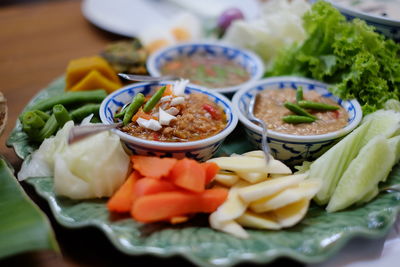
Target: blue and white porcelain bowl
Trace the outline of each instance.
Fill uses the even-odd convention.
[[[400,42],[400,20],[393,19],[368,13],[363,12],[354,8],[349,8],[342,5],[338,3],[333,0],[325,0],[329,2],[336,8],[349,20],[356,18],[358,18],[366,21],[366,23],[375,27],[377,32],[381,33],[386,36],[396,41],[396,42]],[[315,2],[317,1],[312,1]],[[386,1],[381,1],[384,2]]]
[[[283,76],[264,79],[259,81],[248,87],[242,89],[235,94],[233,98],[233,105],[239,117],[240,122],[244,125],[245,132],[254,146],[261,148],[261,140],[262,128],[249,120],[247,116],[247,112],[250,100],[253,97],[258,93],[265,90],[281,90],[287,88],[295,90],[300,86],[306,91],[315,91],[324,97],[334,100],[338,104],[342,106],[348,113],[348,124],[343,128],[337,131],[319,135],[312,135],[304,136],[282,133],[270,130],[268,132],[268,140],[273,157],[293,166],[300,163],[305,160],[314,160],[340,139],[357,127],[362,118],[362,110],[357,100],[344,101],[333,95],[327,89],[329,85],[313,80],[288,76]]]
[[[243,83],[234,86],[218,88],[208,88],[215,92],[227,94],[236,92],[236,91],[261,78],[264,73],[264,65],[261,59],[254,53],[246,50],[222,43],[183,43],[166,47],[152,54],[147,61],[147,69],[151,76],[162,76],[161,69],[164,64],[179,57],[191,57],[197,55],[206,55],[212,57],[221,57],[233,61],[243,67],[250,75],[250,79]]]
[[[215,135],[201,140],[186,142],[165,142],[146,140],[132,136],[117,129],[112,129],[124,142],[127,148],[134,154],[154,156],[163,156],[180,158],[187,157],[193,158],[200,161],[204,161],[212,157],[217,151],[224,140],[234,129],[238,122],[238,118],[233,109],[231,102],[227,98],[220,94],[215,92],[211,92],[197,85],[190,84],[185,88],[185,93],[201,93],[206,95],[223,109],[226,115],[227,125],[222,131]],[[170,84],[173,82],[164,82],[162,83],[137,83],[129,85],[118,90],[109,95],[102,103],[99,112],[101,120],[104,124],[110,124],[114,122],[113,119],[114,115],[121,107],[130,102],[137,93],[142,93],[146,95],[153,93],[158,88],[163,85]]]

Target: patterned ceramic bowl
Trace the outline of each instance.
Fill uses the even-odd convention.
[[[327,89],[328,85],[309,79],[286,76],[263,79],[248,87],[242,89],[235,94],[233,98],[233,105],[239,117],[240,122],[243,124],[250,141],[256,146],[261,148],[261,138],[262,128],[251,122],[247,117],[248,106],[251,98],[257,93],[264,90],[281,90],[287,88],[295,90],[301,85],[304,91],[314,91],[325,97],[333,100],[344,108],[348,113],[349,118],[348,123],[345,127],[337,131],[319,135],[313,135],[303,136],[290,134],[286,134],[270,130],[268,132],[268,141],[272,151],[274,158],[281,160],[290,165],[298,164],[305,160],[314,160],[341,138],[354,129],[360,122],[362,118],[362,110],[357,100],[344,101],[334,96]]]
[[[333,0],[326,0],[329,2],[341,12],[348,20],[353,20],[351,19],[358,18],[364,20],[370,25],[374,26],[377,31],[390,38],[396,41],[396,42],[400,42],[400,21],[398,20],[392,19],[385,17],[367,13],[358,10],[354,8],[349,8],[337,3]],[[393,0],[396,1],[398,0]]]
[[[216,152],[226,137],[233,131],[237,124],[238,120],[237,116],[233,111],[232,103],[225,97],[218,93],[208,91],[200,86],[190,84],[185,88],[185,93],[193,93],[191,92],[201,93],[206,95],[223,109],[226,115],[227,121],[227,126],[222,131],[215,135],[201,140],[186,142],[163,142],[147,140],[132,136],[117,129],[112,130],[124,141],[127,148],[131,150],[133,154],[157,156],[167,156],[179,158],[186,157],[193,158],[197,160],[204,161],[212,157]],[[157,89],[161,85],[171,84],[172,82],[157,83],[159,84],[149,83],[138,83],[129,85],[118,90],[109,95],[102,103],[99,111],[101,120],[105,124],[109,124],[113,123],[113,116],[121,107],[130,102],[135,95],[140,92],[146,95]]]
[[[162,76],[161,69],[164,64],[177,58],[182,56],[191,57],[198,55],[206,55],[209,57],[221,57],[227,59],[236,63],[243,67],[250,75],[250,79],[243,83],[234,86],[219,88],[211,88],[213,91],[226,94],[233,93],[251,83],[262,78],[264,71],[264,65],[260,58],[252,52],[221,43],[183,43],[167,47],[156,52],[149,57],[147,61],[147,68],[151,76]]]

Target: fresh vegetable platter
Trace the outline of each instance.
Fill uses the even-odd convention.
[[[241,262],[268,263],[279,257],[288,257],[302,262],[309,263],[322,261],[333,255],[350,239],[355,236],[374,238],[385,235],[393,224],[400,209],[400,193],[390,192],[381,192],[374,200],[362,206],[335,213],[327,213],[324,209],[312,205],[309,209],[306,216],[299,224],[286,230],[275,231],[257,230],[247,230],[250,237],[242,240],[230,235],[214,230],[208,226],[207,217],[198,215],[186,223],[175,225],[160,223],[149,225],[139,223],[127,217],[117,217],[110,214],[106,206],[107,199],[89,200],[74,200],[56,196],[53,190],[53,177],[39,177],[26,180],[35,188],[36,192],[47,200],[57,221],[64,226],[74,228],[79,227],[92,226],[100,228],[117,248],[125,253],[133,255],[149,254],[164,257],[175,255],[179,255],[186,258],[196,264],[204,266],[226,266]],[[18,121],[16,126],[9,138],[7,144],[15,149],[18,156],[26,160],[29,154],[37,148],[30,145],[20,123]],[[226,141],[221,150],[222,154],[240,153],[248,151],[252,148],[243,136],[241,130],[236,130]],[[65,86],[64,76],[55,81],[37,95],[28,106],[40,100],[62,93]],[[386,183],[395,184],[400,183],[400,165],[396,164],[388,178]]]

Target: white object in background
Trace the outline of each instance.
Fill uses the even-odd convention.
[[[169,0],[98,0],[84,0],[82,4],[82,11],[85,18],[98,27],[110,32],[129,37],[137,36],[140,31],[144,28],[167,24],[179,13],[186,11],[192,12],[193,14],[206,19],[216,19],[219,14],[227,8],[236,7],[242,10],[246,19],[252,19],[258,16],[259,12],[259,5],[257,0],[220,0],[216,1],[210,0],[203,0],[199,1],[195,0]]]
[[[257,0],[204,0],[198,1],[200,0],[171,0],[169,1],[175,3],[178,5],[189,11],[206,18],[211,18],[215,19],[224,11],[229,8],[236,8],[240,9],[243,13],[246,19],[252,19],[256,18],[259,14],[259,4]]]

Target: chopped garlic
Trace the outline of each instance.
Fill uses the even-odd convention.
[[[175,116],[175,115],[179,114],[180,110],[179,109],[175,107],[172,107],[168,109],[167,108],[166,112],[171,115]]]
[[[161,108],[159,108],[159,123],[162,125],[169,125],[172,120],[176,119],[176,117],[171,115],[165,111]]]
[[[157,131],[161,129],[162,128],[161,124],[157,121],[153,119],[147,120],[142,118],[138,118],[137,121],[138,125],[144,128],[149,129],[155,131]]]
[[[179,105],[184,103],[185,102],[185,98],[180,96],[178,97],[176,97],[172,99],[170,105],[173,106]]]
[[[173,89],[174,95],[179,96],[184,96],[185,94],[185,89],[187,85],[189,82],[189,80],[187,80],[181,79],[181,80],[174,82],[174,83]]]

